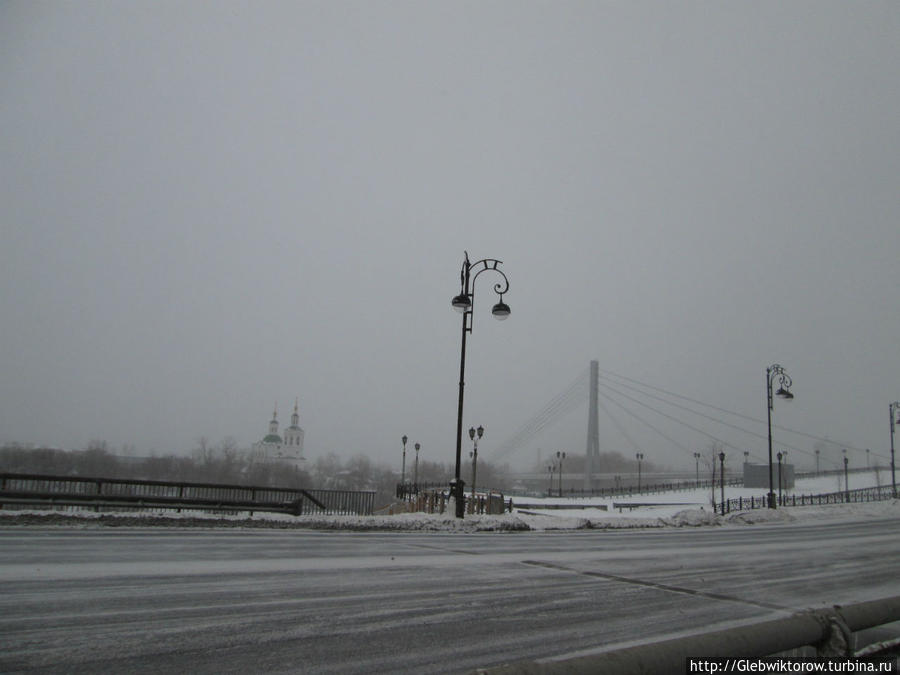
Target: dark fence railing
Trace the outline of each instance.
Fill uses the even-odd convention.
[[[786,507],[837,504],[882,501],[893,498],[892,486],[879,486],[874,487],[811,495],[802,494],[782,495],[776,498],[778,505]],[[719,504],[717,508],[723,515],[732,511],[739,511],[766,508],[768,504],[766,496],[759,497],[741,497],[734,499],[729,499]]]
[[[403,483],[396,484],[396,497],[401,500],[406,499],[411,499],[423,492],[442,489],[446,489],[448,485],[448,481],[442,482]]]
[[[166,509],[207,510],[227,512],[251,511],[287,513],[295,515],[308,514],[335,515],[372,515],[374,505],[375,491],[359,491],[280,488],[186,482],[176,482],[4,473],[0,473],[0,508],[11,506],[40,507],[71,506],[99,509],[136,510],[151,508]]]
[[[714,481],[708,480],[684,480],[663,483],[643,484],[639,487],[635,485],[623,485],[589,489],[573,488],[563,488],[562,497],[579,498],[627,496],[638,494],[655,494],[667,492],[701,489],[711,489]],[[737,486],[743,486],[743,476],[726,478],[726,485]],[[560,496],[558,489],[555,487],[544,492],[548,497]],[[717,479],[714,484],[718,488],[721,483]]]

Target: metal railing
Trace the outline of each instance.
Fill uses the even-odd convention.
[[[622,485],[589,489],[564,487],[562,491],[562,497],[577,498],[608,497],[654,494],[677,491],[683,491],[701,489],[710,489],[714,486],[718,488],[720,484],[718,480],[714,482],[708,479],[700,480],[687,480],[641,485],[639,489],[637,485]],[[726,486],[743,486],[743,476],[726,478]],[[540,493],[550,497],[560,497],[558,489],[554,487]]]
[[[110,510],[173,509],[221,511],[226,512],[250,511],[286,513],[295,515],[308,514],[331,515],[371,515],[374,507],[375,491],[361,491],[280,488],[203,483],[116,479],[7,473],[0,473],[0,508],[11,507],[45,508],[62,506]]]
[[[878,486],[837,492],[812,495],[802,494],[782,495],[776,498],[777,504],[784,507],[873,502],[887,500],[893,498],[892,486]],[[717,504],[717,510],[724,515],[733,511],[753,510],[768,507],[766,496],[756,497],[736,497]]]
[[[483,675],[543,674],[593,675],[597,673],[615,673],[619,675],[665,675],[684,671],[687,658],[760,658],[808,646],[815,646],[818,656],[853,657],[852,633],[900,620],[900,595],[888,598],[826,609],[801,612],[788,617],[749,625],[577,657],[527,661],[478,670]]]

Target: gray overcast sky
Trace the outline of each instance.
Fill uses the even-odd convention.
[[[769,2],[178,2],[3,2],[0,10],[0,440],[83,448],[92,438],[133,445],[138,454],[188,452],[202,435],[215,442],[230,434],[244,447],[263,436],[275,401],[284,422],[298,396],[308,455],[364,453],[399,466],[401,434],[423,443],[422,459],[453,461],[461,320],[448,303],[458,291],[461,256],[501,258],[510,281],[510,321],[491,320],[492,280],[479,279],[474,330],[469,342],[465,425],[485,425],[485,457],[597,358],[600,367],[764,420],[766,366],[779,361],[794,379],[794,402],[776,405],[776,423],[888,455],[888,403],[900,398],[900,2]],[[531,463],[538,449],[585,451],[586,405],[508,459]],[[622,415],[620,422],[653,461],[692,467],[690,456]],[[608,418],[600,417],[601,450],[633,451]],[[766,440],[734,434],[726,438],[762,457]],[[671,430],[684,447],[705,447],[707,437]],[[790,439],[810,451],[813,439]]]

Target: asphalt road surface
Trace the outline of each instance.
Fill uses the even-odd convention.
[[[352,673],[454,673],[490,665],[697,632],[779,617],[803,609],[900,595],[900,521],[879,519],[855,522],[637,531],[593,531],[491,534],[359,533],[302,531],[24,528],[0,528],[0,671],[65,673],[245,673],[268,672]]]

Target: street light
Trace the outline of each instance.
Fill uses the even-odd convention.
[[[466,251],[460,274],[461,286],[460,293],[451,300],[452,307],[462,314],[461,352],[455,466],[454,478],[451,484],[451,494],[455,496],[457,518],[464,518],[464,483],[460,477],[461,461],[462,425],[464,398],[464,387],[466,342],[467,334],[472,332],[474,300],[474,282],[481,273],[490,270],[496,271],[502,278],[502,282],[495,284],[493,288],[499,297],[499,302],[492,307],[492,315],[499,320],[505,320],[510,315],[510,308],[503,300],[503,294],[508,291],[509,285],[507,277],[499,268],[502,262],[495,259],[483,259],[472,264]]]
[[[894,435],[895,425],[900,424],[900,414],[899,412],[895,422],[895,415],[900,409],[900,401],[889,404],[890,413],[891,455],[892,496],[896,499],[897,497],[897,493],[895,475]]]
[[[401,485],[405,485],[405,472],[406,450],[406,446],[408,438],[405,434],[401,439],[403,447],[402,456],[401,482]]]
[[[418,462],[419,455],[420,445],[417,441],[414,446],[415,452],[415,467],[414,482],[416,494],[418,494]]]
[[[699,486],[699,459],[702,455],[698,452],[694,452],[693,454],[695,459],[696,481],[696,482]]]
[[[849,501],[850,496],[849,492],[848,473],[848,459],[845,454],[843,458],[844,470],[845,483],[845,487],[846,501],[850,502]],[[846,453],[846,449],[842,452]]]
[[[820,470],[819,463],[820,453],[820,449],[815,449],[814,452],[815,452],[816,466],[816,476],[818,477]]]
[[[782,475],[782,462],[783,454],[780,452],[777,453],[778,469],[778,500],[779,504],[783,504],[782,499],[782,490],[783,486]]]
[[[477,430],[477,439],[476,436],[476,428],[470,427],[469,431],[469,436],[473,443],[473,450],[469,454],[472,459],[472,485],[471,492],[474,499],[476,488],[477,462],[477,457],[478,439],[482,439],[484,432],[484,428],[480,424]]]
[[[725,516],[725,480],[724,467],[725,455],[724,451],[719,453],[720,465],[721,468],[720,473],[721,497],[721,501],[722,515]]]
[[[776,509],[775,496],[773,485],[772,442],[772,427],[771,414],[774,408],[773,385],[774,379],[778,377],[780,386],[774,395],[789,400],[795,398],[789,390],[793,381],[780,364],[774,364],[766,369],[767,391],[768,435],[768,458],[769,480],[768,507],[772,509]]]
[[[566,457],[566,453],[564,452],[557,451],[556,454],[558,460],[559,476],[559,497],[562,498],[562,469],[563,461]]]
[[[641,463],[644,457],[644,454],[639,452],[640,453],[636,453],[636,456],[638,468],[638,481],[637,490],[640,495],[641,489]]]

